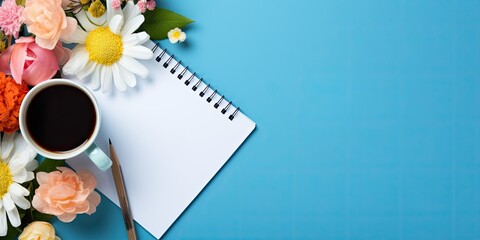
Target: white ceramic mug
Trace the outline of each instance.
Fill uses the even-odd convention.
[[[101,117],[99,108],[95,98],[90,90],[78,83],[71,80],[63,79],[51,79],[53,80],[48,80],[41,83],[32,88],[26,95],[21,105],[19,115],[19,123],[22,134],[27,143],[36,150],[39,154],[52,159],[68,159],[76,156],[84,152],[85,152],[90,159],[103,171],[108,170],[112,164],[112,162],[108,156],[94,143],[100,129],[101,123]],[[89,138],[82,144],[72,149],[64,151],[51,151],[40,146],[32,137],[28,130],[27,114],[31,101],[37,94],[50,87],[58,85],[64,85],[74,87],[80,90],[90,99],[94,107],[96,117],[93,131]]]

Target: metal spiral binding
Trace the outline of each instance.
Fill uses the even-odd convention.
[[[189,78],[185,81],[185,85],[188,86],[195,76],[196,74],[196,72],[195,72],[189,77],[191,78]]]
[[[193,91],[196,91],[200,84],[201,83],[203,82],[203,78],[201,78],[192,88]]]
[[[207,84],[203,90],[198,95],[203,98],[210,88],[214,91],[210,95],[206,100],[209,104],[213,100],[218,93],[216,89],[211,88],[210,84]],[[169,70],[171,74],[175,74],[181,65],[182,61],[179,61]],[[200,87],[200,84],[205,83],[202,77],[192,86],[192,90],[195,91]],[[212,106],[217,110],[224,100],[228,101],[227,99],[222,95],[218,101]],[[234,107],[232,101],[229,101],[226,106],[220,111],[222,114],[226,114],[230,107]],[[176,76],[180,80],[183,78],[189,69],[188,65]],[[236,107],[232,114],[229,115],[228,119],[233,121],[236,116],[240,110],[240,108]],[[156,61],[160,63],[160,62],[166,53],[167,49],[163,49],[161,53],[155,58]],[[167,68],[174,57],[174,53],[161,65],[165,68]],[[196,71],[183,83],[187,86],[191,83],[196,76]],[[155,44],[151,50],[154,53],[159,48],[159,44]]]
[[[215,91],[207,98],[207,102],[209,102],[210,103],[212,99],[216,96],[217,92],[217,90],[213,90]]]
[[[163,57],[166,52],[167,49],[165,49],[160,53],[161,54],[157,56],[156,59],[157,62],[160,62],[161,58]],[[158,48],[156,48],[154,47],[155,48],[151,50],[154,51]],[[159,46],[157,45],[156,45],[154,46]]]
[[[227,110],[228,110],[232,103],[231,101],[230,101],[225,108],[224,107],[221,111],[222,114],[225,114]]]
[[[181,80],[188,69],[188,66],[183,69],[185,70],[181,70],[183,71],[176,77],[180,80]]]
[[[200,95],[198,96],[203,97],[210,87],[210,84],[209,84],[203,89],[205,90],[201,90],[203,91],[198,94]]]
[[[221,98],[217,101],[218,102],[214,104],[214,108],[218,108],[224,99],[224,97],[222,94]]]
[[[182,61],[181,61],[177,62],[177,63],[170,71],[171,74],[174,74],[176,71],[179,65],[180,65]]]
[[[173,53],[163,65],[164,68],[167,68],[172,59],[173,59],[174,55]]]

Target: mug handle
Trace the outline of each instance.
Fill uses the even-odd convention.
[[[94,143],[92,143],[85,151],[85,152],[90,159],[99,169],[103,171],[107,171],[112,165],[112,162],[110,158]]]

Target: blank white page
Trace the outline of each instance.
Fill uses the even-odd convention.
[[[228,119],[237,107],[231,106],[224,115],[220,112],[228,103],[224,100],[217,109],[213,105],[221,98],[217,95],[210,103],[205,100],[214,92],[209,88],[203,98],[198,95],[207,86],[202,82],[194,92],[191,88],[200,80],[195,77],[187,87],[184,82],[192,75],[188,70],[180,81],[177,77],[184,67],[179,65],[174,75],[169,72],[177,63],[173,58],[166,69],[162,66],[169,57],[166,53],[159,63],[154,59],[147,61],[141,61],[150,71],[149,78],[144,80],[138,78],[136,87],[120,93],[117,89],[108,94],[102,94],[100,90],[93,92],[101,108],[102,126],[96,142],[108,155],[108,139],[111,139],[121,163],[129,199],[134,219],[157,238],[161,237],[214,176],[255,128],[255,123],[239,111],[233,120]],[[110,199],[119,206],[119,204],[111,171],[102,172],[83,154],[66,162],[76,170],[87,169],[92,171],[97,179],[97,188]],[[162,51],[159,47],[155,52],[155,58]],[[146,46],[152,47],[154,43],[150,42]]]

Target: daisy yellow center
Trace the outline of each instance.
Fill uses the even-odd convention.
[[[180,32],[174,32],[173,35],[174,38],[179,38],[180,36]]]
[[[116,62],[121,58],[123,51],[123,45],[122,40],[120,36],[111,32],[108,27],[100,27],[90,32],[86,40],[86,48],[89,54],[89,59],[103,65],[111,65]]]
[[[9,186],[13,183],[13,179],[8,164],[0,160],[0,198],[2,198],[4,194],[8,192],[8,190]]]

